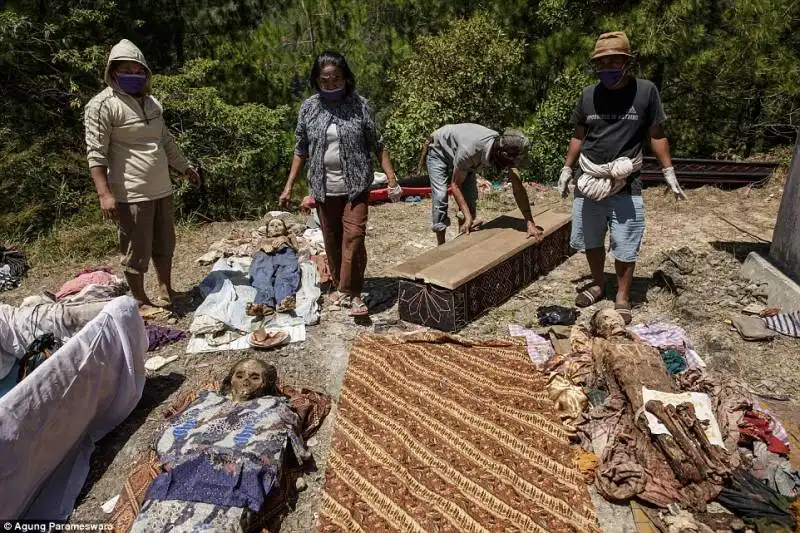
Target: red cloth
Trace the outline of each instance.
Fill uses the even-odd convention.
[[[117,278],[110,273],[102,270],[82,274],[64,284],[59,290],[56,295],[56,299],[58,300],[79,292],[88,285],[111,285],[117,282]]]
[[[788,455],[790,450],[788,446],[774,435],[770,428],[771,418],[763,412],[749,411],[745,415],[743,421],[739,424],[740,436],[750,440],[759,440],[766,443],[770,452],[782,455]]]

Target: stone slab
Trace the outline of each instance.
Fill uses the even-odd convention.
[[[795,146],[791,164],[784,188],[770,250],[770,258],[778,264],[786,274],[800,281],[800,136]]]
[[[741,276],[754,282],[765,283],[769,284],[768,299],[768,305],[772,307],[780,307],[783,312],[787,312],[800,310],[800,286],[769,261],[755,252],[751,252],[747,257],[741,268]]]

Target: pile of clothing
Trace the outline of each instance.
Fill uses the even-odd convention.
[[[22,279],[27,273],[29,269],[29,265],[24,252],[6,246],[0,243],[0,292],[10,290],[18,287]]]
[[[747,341],[763,341],[770,340],[780,335],[793,338],[800,338],[800,310],[788,312],[783,312],[778,308],[765,308],[752,310],[745,308],[742,315],[733,317],[729,322],[734,329]]]
[[[512,325],[510,334],[526,337],[532,362],[549,375],[547,390],[582,453],[592,455],[591,468],[586,468],[599,494],[611,502],[639,501],[659,509],[678,507],[692,513],[704,513],[709,502],[717,500],[741,518],[795,524],[790,510],[775,503],[800,496],[800,475],[789,459],[789,434],[741,381],[711,373],[684,331],[676,325],[660,322],[627,328],[617,312],[606,309],[593,315],[590,327],[579,325],[536,332]],[[763,495],[753,494],[746,476],[760,481],[759,491],[768,491],[774,503],[755,506],[743,503],[757,497],[763,502]]]

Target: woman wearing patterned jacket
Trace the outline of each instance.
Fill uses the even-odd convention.
[[[287,206],[290,200],[292,187],[304,166],[308,165],[307,179],[311,195],[315,200],[323,234],[326,252],[334,283],[338,285],[338,299],[343,306],[350,306],[351,316],[363,316],[369,312],[361,296],[367,260],[365,238],[368,215],[368,193],[373,180],[372,153],[378,157],[387,176],[392,199],[397,200],[400,192],[388,153],[378,132],[373,113],[365,99],[355,92],[355,79],[344,57],[336,52],[323,52],[314,62],[310,77],[310,84],[317,93],[304,101],[299,112],[296,134],[295,154],[287,181],[279,200],[281,207]]]

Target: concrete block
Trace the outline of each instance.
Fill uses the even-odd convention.
[[[800,286],[765,258],[755,252],[751,252],[747,257],[741,268],[741,276],[757,283],[765,283],[769,284],[768,305],[772,307],[780,307],[783,312],[800,310]]]
[[[798,136],[788,176],[783,191],[782,199],[774,231],[772,243],[769,256],[782,268],[783,272],[796,279],[800,279],[800,210],[798,206],[800,202],[800,136]]]

